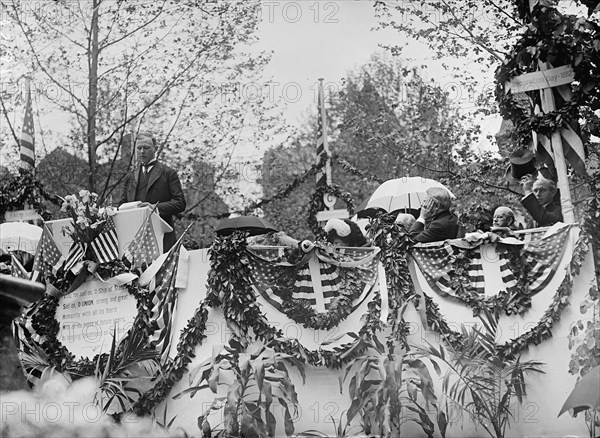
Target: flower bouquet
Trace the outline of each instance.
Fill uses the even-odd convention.
[[[92,242],[104,231],[104,227],[109,217],[115,215],[115,209],[112,207],[100,207],[98,204],[98,195],[85,190],[81,190],[78,195],[67,195],[64,200],[61,210],[69,214],[73,220],[73,230],[67,227],[63,228],[63,233],[69,234],[75,243],[88,244]]]

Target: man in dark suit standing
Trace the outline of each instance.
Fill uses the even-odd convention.
[[[180,180],[175,170],[161,163],[156,160],[156,140],[152,134],[144,132],[138,134],[136,142],[136,149],[140,163],[140,168],[133,171],[126,176],[121,199],[119,205],[127,202],[138,201],[149,204],[157,204],[157,210],[162,219],[174,228],[173,216],[185,211],[186,203]],[[174,231],[164,234],[163,243],[163,251],[167,252],[176,242],[176,236]]]
[[[426,191],[427,197],[423,203],[419,217],[411,227],[408,234],[414,241],[422,243],[441,241],[456,238],[458,233],[458,220],[456,216],[449,211],[451,204],[451,200],[450,193],[443,188],[431,188]]]
[[[560,198],[556,196],[557,192],[557,187],[554,181],[541,177],[535,179],[533,175],[529,174],[521,177],[521,183],[525,195],[521,200],[522,205],[526,208],[539,227],[548,226],[563,221]]]

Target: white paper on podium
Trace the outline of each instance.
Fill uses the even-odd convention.
[[[119,256],[123,255],[125,249],[134,238],[137,232],[151,212],[153,208],[146,206],[147,207],[133,208],[122,211],[117,211],[113,218],[117,232],[119,251]],[[57,244],[63,255],[66,257],[72,242],[70,235],[64,231],[67,229],[72,229],[72,220],[69,218],[50,221],[46,223],[52,233]],[[156,211],[151,215],[152,224],[155,234],[160,252],[163,253],[163,235],[173,230],[171,226],[162,219]]]

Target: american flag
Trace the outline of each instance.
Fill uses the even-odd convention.
[[[329,150],[327,138],[327,123],[324,105],[323,79],[319,79],[318,96],[318,113],[317,117],[318,121],[317,130],[317,163],[319,163],[324,155],[328,156],[325,167],[319,170],[316,176],[316,183],[317,187],[324,186],[332,186],[331,175],[331,161],[329,157]]]
[[[25,279],[29,279],[30,275],[29,274],[23,266],[15,256],[14,254],[11,254],[11,275],[15,277]]]
[[[85,248],[83,244],[79,242],[72,242],[66,260],[64,267],[64,271],[68,271],[72,269],[80,260],[82,260],[85,254]]]
[[[128,261],[130,265],[138,268],[145,264],[148,266],[161,255],[160,253],[155,233],[152,224],[151,215],[149,215],[136,233],[132,241],[125,249],[123,257]]]
[[[528,268],[530,283],[529,288],[532,295],[539,292],[550,282],[562,260],[567,240],[569,238],[571,226],[565,225],[549,235],[537,240],[533,241],[525,248],[525,252]]]
[[[35,157],[34,138],[35,134],[34,127],[32,109],[30,85],[30,80],[28,79],[26,83],[26,94],[25,111],[20,142],[20,157],[21,161],[20,166],[24,169],[29,170],[35,168]]]
[[[32,273],[32,278],[35,282],[39,279],[44,279],[47,275],[47,266],[50,266],[53,274],[56,274],[57,272],[62,266],[65,260],[52,235],[48,228],[44,223],[42,234],[36,250]]]
[[[164,262],[156,274],[153,284],[157,285],[150,291],[152,294],[152,306],[150,320],[150,326],[153,331],[150,335],[149,340],[150,344],[156,348],[160,355],[162,361],[164,362],[168,356],[171,342],[172,322],[178,296],[176,286],[176,281],[179,257],[183,239],[181,237],[177,242],[170,250]]]
[[[109,216],[106,220],[102,231],[99,236],[94,239],[90,244],[93,253],[95,258],[98,263],[106,263],[118,258],[118,241],[115,224],[111,216]]]
[[[291,298],[304,300],[318,313],[316,292],[314,287],[316,282],[320,282],[325,311],[330,308],[335,299],[347,291],[349,282],[358,280],[362,285],[373,285],[377,279],[377,263],[379,259],[374,248],[335,248],[332,253],[326,254],[324,250],[317,248],[300,262],[294,265],[284,261],[272,249],[264,248],[249,248],[249,252],[254,256],[250,258],[251,264],[253,284],[256,290],[269,302],[280,311],[282,310],[280,293],[280,289],[292,290]],[[310,267],[311,262],[319,268],[312,273]]]

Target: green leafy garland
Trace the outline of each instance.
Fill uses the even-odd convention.
[[[371,222],[370,232],[376,245],[382,249],[382,261],[386,274],[389,298],[389,314],[387,322],[391,328],[391,332],[386,341],[389,351],[393,352],[396,344],[400,345],[408,351],[408,342],[407,337],[410,331],[409,325],[403,317],[403,312],[409,302],[414,302],[418,305],[408,270],[408,253],[409,243],[404,229],[394,222],[395,215],[385,213],[377,215]],[[369,314],[373,316],[366,321],[365,327],[370,328],[370,333],[383,328],[379,318],[380,308],[373,309],[369,307]]]
[[[316,237],[316,239],[324,237],[324,232],[317,222],[316,217],[317,212],[321,210],[323,205],[323,195],[326,193],[330,194],[344,201],[350,217],[353,215],[356,207],[351,194],[348,192],[342,191],[338,186],[321,186],[316,189],[311,198],[309,206],[309,210],[307,220],[309,227]]]
[[[206,304],[203,300],[199,305],[194,314],[188,321],[185,328],[182,331],[177,347],[177,352],[175,358],[169,361],[163,371],[162,379],[151,389],[142,395],[133,405],[131,409],[137,416],[151,415],[154,409],[168,396],[175,384],[181,380],[188,369],[188,367],[195,355],[195,350],[198,345],[201,345],[206,336],[206,324],[208,317],[208,312]]]

